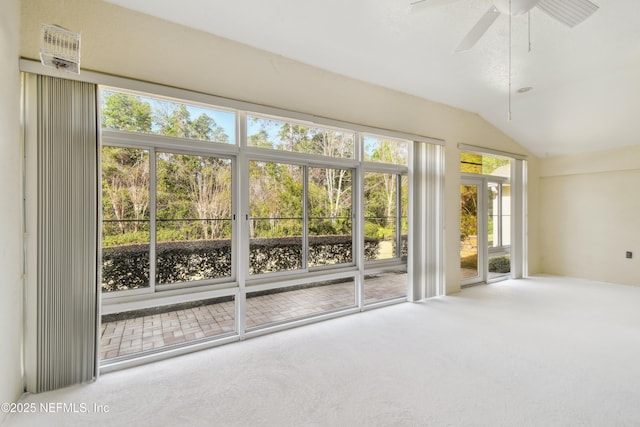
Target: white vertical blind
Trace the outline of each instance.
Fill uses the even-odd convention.
[[[444,169],[443,156],[444,150],[442,146],[421,142],[414,142],[413,147],[412,182],[412,196],[410,200],[410,217],[411,225],[410,229],[409,244],[412,249],[408,264],[410,289],[409,301],[414,301],[437,296],[444,295],[443,262],[443,191]]]
[[[513,237],[511,247],[511,270],[512,278],[517,279],[524,278],[527,274],[527,265],[526,244],[527,240],[526,231],[526,166],[527,164],[525,160],[516,160],[513,162],[512,191],[512,228],[511,232]]]
[[[37,326],[37,393],[91,380],[96,374],[97,294],[97,155],[96,86],[92,84],[38,75],[37,83],[38,101],[38,150],[37,155],[38,183]]]

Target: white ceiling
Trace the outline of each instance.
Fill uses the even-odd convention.
[[[453,53],[454,49],[479,18],[492,5],[492,0],[459,0],[408,14],[408,0],[107,0],[112,3],[234,40],[340,74],[475,112],[539,156],[551,156],[640,144],[640,0],[592,0],[601,8],[584,22],[573,28],[568,28],[535,7],[531,13],[531,35],[532,51],[528,52],[528,21],[527,14],[513,17],[511,120],[508,120],[509,103],[508,91],[509,15],[502,15],[470,52]],[[527,86],[535,88],[528,93],[518,94],[515,90]]]

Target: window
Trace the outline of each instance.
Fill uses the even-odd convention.
[[[363,175],[363,191],[365,254],[365,270],[363,296],[365,305],[372,304],[407,296],[408,214],[409,182],[407,172],[410,142],[373,135],[363,135],[363,155],[365,162],[365,171]]]
[[[210,107],[192,104],[140,94],[129,93],[113,89],[103,89],[102,94],[102,104],[101,117],[103,129],[110,129],[143,133],[198,140],[228,144],[236,144],[235,131],[235,113],[214,109]]]
[[[489,224],[488,228],[489,234],[489,248],[498,248],[510,245],[510,229],[511,225],[510,216],[510,205],[511,187],[508,182],[490,182],[488,184],[488,218]]]
[[[232,215],[232,164],[230,159],[215,157],[156,152],[155,165],[151,166],[148,150],[107,146],[103,146],[103,292],[154,287],[158,285],[193,282],[232,276],[231,245]],[[152,268],[156,271],[151,282],[149,274]],[[150,176],[150,170],[155,170],[155,175]],[[150,188],[150,182],[156,185]]]
[[[250,214],[249,221],[250,251],[249,270],[250,274],[258,274],[299,269],[303,268],[303,229],[304,225],[303,210],[304,167],[296,165],[263,161],[250,161],[249,170],[249,192]]]
[[[247,146],[295,152],[350,159],[354,158],[354,133],[338,130],[317,127],[253,115],[248,115],[247,120]]]
[[[408,217],[409,184],[408,173],[409,142],[260,114],[228,111],[211,106],[107,88],[102,91],[103,255],[103,359],[111,360],[214,337],[223,339],[282,323],[347,311],[358,311],[365,305],[398,301],[407,295]],[[245,141],[236,141],[235,129],[247,129]],[[358,264],[364,259],[364,273]]]
[[[353,171],[349,169],[338,169],[331,167],[314,167],[257,160],[250,160],[249,165],[249,195],[250,213],[249,220],[250,252],[249,271],[251,275],[353,263],[352,179]]]
[[[329,281],[308,283],[309,284],[283,287],[271,290],[252,292],[247,293],[247,326],[249,330],[259,327],[303,318],[353,307],[356,305],[355,292],[355,282],[353,278],[346,278]]]
[[[370,135],[364,135],[364,160],[367,161],[403,165],[408,165],[408,142],[404,141]]]
[[[508,158],[474,153],[462,152],[460,170],[466,177],[467,185],[461,185],[461,220],[460,224],[461,238],[461,275],[463,284],[471,284],[482,281],[505,277],[510,271],[511,217],[511,186],[510,182],[512,161]]]
[[[157,152],[156,157],[157,184],[156,192],[156,284],[184,283],[202,280],[232,277],[231,254],[232,218],[232,160],[217,157]]]
[[[468,173],[486,175],[510,178],[511,172],[511,160],[507,158],[498,157],[480,154],[462,152],[461,154],[460,171],[464,173]]]
[[[103,259],[102,280],[102,291],[108,293],[112,291],[146,288],[150,287],[150,189],[150,176],[149,151],[143,149],[103,146],[102,151],[102,255]]]
[[[352,179],[353,171],[348,169],[339,169],[327,167],[310,167],[309,172],[308,200],[309,224],[309,267],[316,267],[339,264],[349,264],[353,262]]]

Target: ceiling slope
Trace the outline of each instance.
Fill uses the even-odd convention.
[[[592,16],[573,28],[565,26],[535,6],[530,13],[512,17],[511,70],[509,66],[509,15],[503,13],[470,51],[454,53],[454,49],[493,2],[489,0],[438,1],[440,5],[409,13],[408,0],[234,0],[107,0],[111,3],[243,43],[336,73],[477,113],[538,156],[552,156],[640,144],[640,121],[636,116],[640,106],[640,2],[636,0],[592,0],[600,7]],[[508,0],[499,0],[495,5],[504,10]],[[527,93],[517,93],[522,87],[533,87]]]

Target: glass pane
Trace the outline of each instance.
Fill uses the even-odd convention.
[[[461,161],[460,168],[461,172],[497,176],[509,178],[511,173],[511,163],[510,159],[479,154],[469,153],[461,153]]]
[[[509,246],[511,243],[511,187],[509,183],[502,183],[502,201],[501,199],[502,206],[502,246]]]
[[[149,287],[149,247],[150,243],[149,222],[149,151],[139,149],[104,146],[102,150],[102,277],[102,292],[108,292]]]
[[[303,167],[295,165],[258,161],[249,161],[249,194],[250,216],[249,220],[250,250],[249,270],[250,274],[258,274],[299,269],[303,268],[302,261],[303,209]]]
[[[101,122],[103,128],[169,136],[223,143],[235,144],[235,114],[231,112],[218,110],[208,107],[175,101],[170,101],[143,94],[136,94],[120,92],[113,90],[103,90],[101,98]]]
[[[500,184],[496,183],[488,183],[487,193],[488,231],[488,248],[501,247],[501,225],[499,216],[501,199],[500,196]]]
[[[397,208],[397,175],[393,174],[366,172],[364,179],[364,208],[365,216],[364,220],[365,244],[376,244],[377,250],[372,254],[365,249],[365,259],[370,260],[392,259],[397,257],[396,238],[398,224],[396,216]]]
[[[510,272],[510,256],[507,254],[502,254],[498,255],[490,255],[488,263],[488,275],[489,279],[491,279],[509,274]]]
[[[408,176],[404,174],[401,178],[401,250],[400,254],[401,258],[406,259],[408,255],[408,214],[409,210],[408,197],[409,199]]]
[[[355,283],[352,277],[330,281],[319,282],[258,292],[248,293],[246,301],[247,306],[246,323],[249,328],[303,318],[355,306]]]
[[[364,286],[364,299],[366,304],[377,302],[400,297],[406,297],[407,293],[407,273],[406,270],[400,271],[385,272],[365,275]]]
[[[235,328],[235,304],[233,296],[220,298],[191,302],[118,313],[103,315],[101,321],[101,334],[100,359],[104,360],[156,350],[166,347],[195,341],[234,332]]]
[[[479,276],[478,263],[478,187],[474,185],[461,185],[460,218],[460,243],[461,275],[462,279]]]
[[[187,155],[167,153],[157,153],[157,214],[156,279],[158,284],[186,282],[231,276],[232,184],[231,160],[205,156]]]
[[[354,133],[322,128],[248,115],[247,120],[247,142],[249,146],[335,157],[344,158],[354,158]]]
[[[408,141],[365,135],[364,138],[364,160],[401,165],[408,165],[408,151],[409,143]]]
[[[353,263],[352,234],[352,171],[347,169],[317,168],[311,167],[309,171],[308,204],[309,220],[309,267],[337,264]]]

